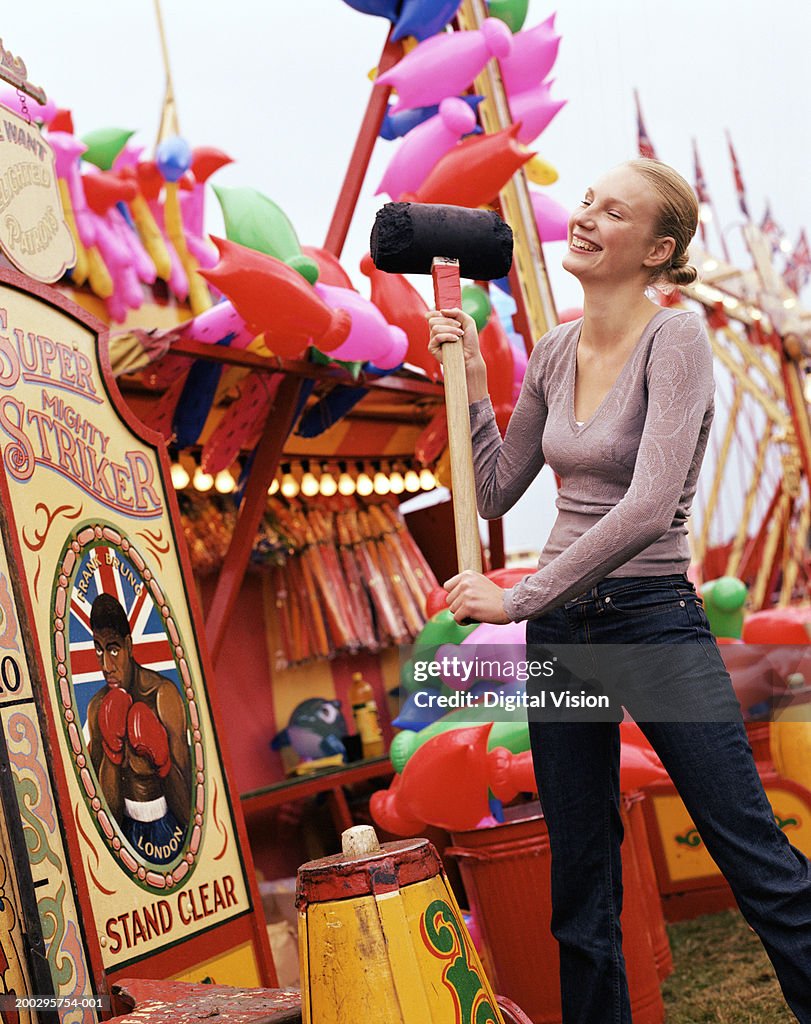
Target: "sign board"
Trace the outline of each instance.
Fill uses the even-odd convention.
[[[177,544],[179,521],[163,439],[135,421],[117,392],[99,330],[76,307],[44,288],[35,292],[16,274],[0,277],[0,489],[10,547],[9,570],[18,580],[34,644],[51,727],[50,744],[63,769],[66,791],[59,794],[60,810],[75,828],[87,904],[81,908],[107,976],[175,977],[247,986],[274,982],[241,813],[226,778],[208,680],[211,676],[184,546]]]
[[[64,217],[57,176],[54,153],[37,127],[0,104],[0,248],[14,266],[35,280],[48,283],[58,280],[76,261],[75,243]]]

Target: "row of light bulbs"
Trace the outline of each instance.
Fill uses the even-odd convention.
[[[305,497],[342,495],[349,496],[356,494],[362,496],[413,493],[434,489],[438,484],[434,475],[428,468],[419,470],[396,463],[392,464],[386,469],[380,464],[368,465],[362,462],[335,465],[322,463],[314,468],[308,462],[291,464],[284,463],[268,488],[268,495],[280,494],[286,498],[294,498],[300,494]],[[223,470],[214,475],[206,472],[197,464],[191,474],[182,462],[176,460],[171,467],[171,479],[176,490],[184,490],[190,486],[203,493],[213,490],[221,494],[233,493],[238,483],[230,469]]]

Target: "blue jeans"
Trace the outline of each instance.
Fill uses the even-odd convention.
[[[530,736],[538,790],[548,828],[552,858],[552,931],[559,944],[563,1024],[629,1024],[631,1017],[620,925],[622,903],[619,765],[620,735],[617,721],[530,721]],[[786,1001],[802,1024],[811,1024],[811,864],[788,840],[777,825],[756,768],[740,714],[735,721],[638,721],[639,725],[666,768],[708,850],[729,883],[743,915],[761,939],[776,972]],[[684,575],[606,579],[583,596],[527,623],[527,644],[699,644],[703,650],[703,689],[717,693],[721,705],[735,695],[696,591]]]

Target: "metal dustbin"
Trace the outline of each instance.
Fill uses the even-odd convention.
[[[557,943],[551,932],[550,868],[551,858],[547,828],[538,803],[521,808],[528,816],[493,826],[452,834],[452,845],[445,849],[445,856],[457,858],[468,898],[480,929],[495,989],[519,1004],[535,1024],[561,1024],[562,1016],[559,987],[559,957]],[[628,841],[622,847],[624,894],[622,921],[623,943],[634,1024],[662,1024],[665,1018],[659,977],[647,920],[648,909],[633,843]],[[621,811],[627,837],[631,828],[624,806]]]

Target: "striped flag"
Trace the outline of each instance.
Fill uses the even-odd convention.
[[[779,252],[782,233],[777,223],[774,219],[772,215],[769,202],[767,202],[760,228],[763,234],[770,243],[771,249],[773,255]]]
[[[699,222],[702,241],[706,248],[707,242],[707,233],[706,222],[709,218],[709,213],[711,206],[711,202],[699,156],[696,140],[692,140],[694,163],[694,187],[699,204],[700,212],[700,218]]]
[[[655,150],[646,130],[642,114],[641,107],[637,90],[634,90],[634,94],[637,116],[638,142],[638,152],[641,157],[652,159],[658,159]]]
[[[794,250],[788,260],[783,275],[785,283],[798,295],[811,276],[811,251],[804,228],[800,234]]]
[[[729,134],[727,131],[727,139],[729,152],[732,164],[733,174],[736,192],[738,197],[739,208],[747,220],[751,219],[746,201],[745,188],[734,148]]]

